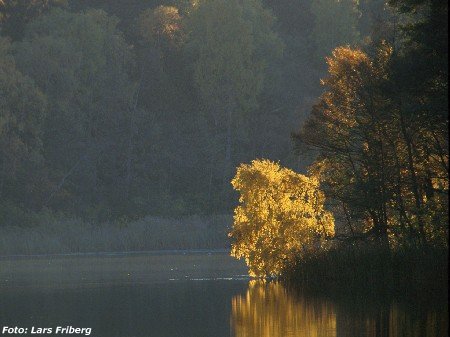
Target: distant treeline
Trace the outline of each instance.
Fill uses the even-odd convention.
[[[221,213],[229,211],[236,202],[230,183],[236,164],[262,157],[278,161],[292,168],[302,170],[315,159],[315,152],[299,158],[293,154],[290,133],[297,130],[308,115],[313,101],[321,92],[319,79],[326,74],[325,58],[337,45],[356,45],[373,50],[376,41],[386,40],[393,46],[399,43],[404,16],[379,0],[261,0],[126,1],[2,0],[0,8],[0,225],[33,224],[32,214],[49,210],[101,221],[123,216],[140,217],[147,215]],[[419,201],[426,189],[436,197],[435,167],[445,165],[446,143],[439,132],[425,133],[432,124],[442,128],[442,114],[434,114],[432,104],[445,104],[436,96],[415,95],[429,85],[440,90],[445,83],[434,82],[436,72],[443,67],[425,58],[423,64],[435,67],[428,77],[428,69],[412,68],[411,73],[423,76],[418,80],[409,78],[406,70],[398,74],[402,110],[407,107],[405,130],[397,129],[399,139],[385,137],[378,124],[374,123],[375,148],[379,147],[379,138],[388,143],[370,159],[377,162],[392,145],[402,151],[396,160],[390,151],[388,160],[398,161],[389,172],[383,171],[385,177],[402,180],[399,194],[393,181],[369,193],[380,202],[364,201],[379,208],[350,210],[353,223],[361,213],[384,211],[392,200],[404,203],[406,215],[401,215],[402,224],[408,226],[410,215],[427,217],[425,205]],[[428,26],[427,37],[440,44],[440,30]],[[378,170],[366,182],[379,186]],[[414,54],[407,54],[402,65],[407,70]],[[341,191],[340,201],[347,205],[349,191]],[[417,3],[402,1],[399,6],[406,10]],[[416,50],[432,56],[435,50]],[[418,173],[413,177],[404,171],[412,169]],[[321,140],[331,142],[327,132]],[[424,152],[428,140],[431,153]],[[402,126],[385,121],[394,128]],[[425,166],[426,160],[431,160],[431,167]]]

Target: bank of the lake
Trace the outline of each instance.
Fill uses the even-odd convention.
[[[346,246],[317,252],[313,254],[309,254],[297,260],[296,264],[289,267],[284,276],[285,282],[298,288],[307,289],[311,291],[318,291],[336,296],[351,294],[389,296],[436,298],[448,298],[448,248],[425,247],[390,249],[382,249],[371,246],[358,247],[352,246]]]

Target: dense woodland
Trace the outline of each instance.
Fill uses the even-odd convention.
[[[367,44],[371,33],[390,13],[381,1],[356,3],[351,0],[241,1],[120,1],[0,0],[1,39],[0,44],[1,115],[0,120],[0,218],[2,224],[33,222],[29,214],[50,211],[101,221],[127,216],[229,213],[236,202],[230,182],[238,164],[257,158],[270,158],[296,169],[304,169],[315,155],[295,157],[290,134],[298,129],[309,112],[311,104],[320,93],[320,77],[326,72],[325,58],[335,46],[358,43]]]
[[[352,243],[370,240],[385,245],[418,244],[448,246],[448,3],[444,0],[394,0],[388,3],[381,0],[230,0],[128,1],[0,0],[0,225],[32,225],[41,213],[57,213],[101,222],[122,217],[139,218],[149,215],[169,215],[230,213],[238,198],[230,183],[239,165],[261,157],[278,163],[259,161],[242,167],[232,182],[237,191],[260,187],[245,182],[247,178],[264,177],[290,195],[289,200],[280,197],[288,208],[266,214],[258,208],[261,219],[249,221],[250,212],[235,219],[235,223],[299,223],[291,216],[300,212],[320,225],[323,218],[336,223],[336,239]],[[272,256],[275,266],[255,266],[256,274],[279,273],[278,256]],[[319,200],[311,210],[301,211],[296,203],[300,198]],[[290,256],[285,251],[303,244],[297,240],[280,249],[282,262]],[[305,238],[334,234],[330,230],[316,231]],[[302,188],[303,181],[309,181],[307,190],[318,191],[313,199]],[[235,225],[234,240],[246,237]],[[299,175],[278,165],[306,174]],[[258,246],[248,248],[253,255]]]

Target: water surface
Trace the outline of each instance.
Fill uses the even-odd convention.
[[[418,302],[401,301],[390,298],[349,298],[342,300],[290,290],[278,283],[263,283],[250,280],[246,275],[246,269],[243,263],[233,260],[224,252],[210,252],[199,251],[150,254],[118,254],[95,256],[44,256],[29,258],[21,257],[0,259],[0,326],[41,327],[71,326],[92,328],[91,336],[108,337],[260,337],[426,337],[448,337],[448,310],[446,301]]]

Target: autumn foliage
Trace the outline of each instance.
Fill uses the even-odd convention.
[[[244,258],[253,276],[268,276],[281,274],[286,265],[309,248],[322,246],[323,238],[334,235],[334,220],[332,215],[324,209],[325,198],[319,187],[319,181],[315,178],[302,175],[268,160],[255,160],[250,164],[243,164],[238,168],[237,173],[232,182],[233,188],[240,193],[240,205],[235,209],[233,229],[229,235],[233,239],[232,250],[232,255],[237,258]]]
[[[343,47],[336,48],[328,59],[328,75],[322,82],[327,90],[322,95],[296,139],[298,143],[315,149],[320,154],[311,169],[320,180],[328,200],[332,200],[334,216],[342,218],[344,236],[350,241],[372,238],[386,246],[413,245],[447,245],[448,239],[447,213],[448,209],[448,150],[445,145],[448,139],[447,122],[440,106],[428,98],[421,100],[405,90],[407,86],[399,80],[398,70],[393,69],[395,60],[392,47],[383,41],[376,49],[373,56],[357,48]],[[434,88],[428,85],[427,90],[440,90],[440,83]],[[443,81],[435,77],[436,84]]]

